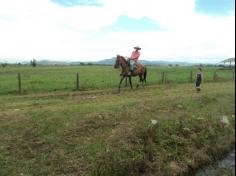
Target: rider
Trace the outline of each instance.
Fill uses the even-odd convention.
[[[134,65],[136,67],[137,66],[137,62],[139,58],[141,53],[138,51],[142,49],[138,46],[135,46],[134,49],[135,49],[132,53],[130,59],[131,72],[133,73],[134,69]]]

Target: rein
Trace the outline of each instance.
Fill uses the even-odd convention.
[[[121,58],[124,64],[125,62],[125,65],[120,65],[122,66],[124,66],[122,67],[128,66],[128,62],[124,57],[120,56],[120,60]],[[122,64],[121,62],[120,64]]]
[[[127,74],[127,72],[128,72],[130,68],[129,67],[128,61],[122,56],[119,56],[119,63],[122,69],[122,72]]]

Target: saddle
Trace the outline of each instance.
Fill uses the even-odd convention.
[[[136,76],[134,75],[138,75],[138,74],[142,68],[143,66],[143,65],[139,63],[135,63],[137,64],[134,64],[133,71],[131,71],[131,75]]]
[[[134,76],[136,76],[138,73],[142,68],[143,67],[144,67],[142,64],[138,62],[134,63],[133,67],[133,71],[132,72],[131,67],[130,58],[125,59],[128,61],[128,64],[131,71],[131,75]]]

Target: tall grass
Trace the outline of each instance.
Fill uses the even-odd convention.
[[[234,82],[229,82],[222,83],[206,83],[200,93],[196,93],[193,86],[189,84],[161,85],[135,91],[125,91],[120,94],[112,94],[96,95],[92,94],[82,95],[75,93],[64,94],[59,97],[57,93],[49,96],[43,95],[31,96],[25,95],[19,96],[9,95],[0,97],[0,176],[31,175],[39,176],[44,175],[99,176],[132,176],[151,175],[168,176],[181,175],[199,167],[204,164],[213,161],[222,156],[231,149],[235,141],[235,115]],[[221,121],[222,116],[227,116],[229,123],[225,125]],[[151,123],[151,120],[157,120],[156,124]]]

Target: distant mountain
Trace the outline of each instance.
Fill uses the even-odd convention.
[[[42,65],[70,65],[70,62],[61,61],[57,61],[45,60],[36,60],[37,64]],[[22,62],[20,63],[22,64],[30,64],[30,61],[24,61]]]
[[[110,59],[106,59],[95,62],[93,62],[93,64],[106,65],[114,65],[116,60],[116,59],[117,58],[113,57]]]
[[[42,60],[36,62],[39,64],[42,65],[70,65],[70,62],[58,61],[43,60]]]
[[[158,61],[154,61],[140,60],[141,63],[145,65],[156,65],[167,66],[171,64],[174,65],[184,66],[188,66],[193,65],[192,63],[184,62],[170,61],[164,61],[160,60]]]
[[[42,65],[78,65],[82,64],[87,65],[87,64],[96,65],[114,65],[115,63],[116,58],[114,57],[113,57],[109,59],[104,59],[99,61],[91,62],[84,62],[76,61],[72,62],[60,61],[42,60],[37,61],[37,64]],[[167,61],[160,60],[158,61],[140,60],[139,60],[139,62],[145,65],[165,66],[167,66],[171,64],[174,65],[184,66],[188,66],[195,65],[192,63],[185,62]],[[30,62],[24,62],[21,64],[30,64]]]
[[[187,66],[193,65],[195,64],[185,62],[167,61],[152,61],[144,60],[140,60],[139,62],[145,65],[155,65],[168,66],[170,64],[174,65]],[[108,59],[106,59],[95,62],[93,62],[93,64],[106,65],[114,65],[115,63],[116,58],[112,57],[114,58]]]

